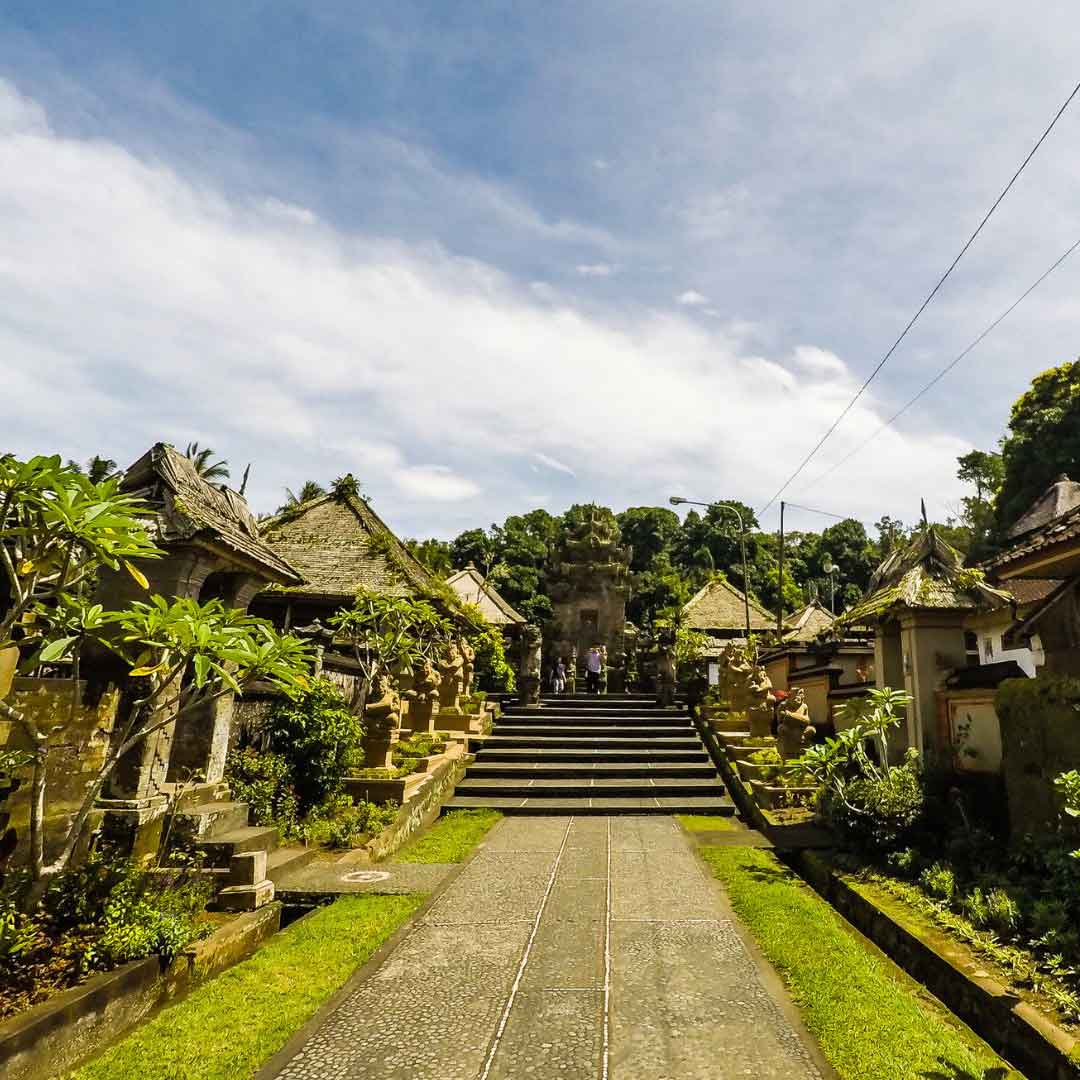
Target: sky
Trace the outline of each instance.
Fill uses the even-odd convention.
[[[292,487],[353,472],[384,518],[404,536],[447,536],[541,506],[557,514],[571,504],[664,505],[671,494],[763,505],[829,426],[937,280],[1080,77],[1075,58],[1080,9],[1073,5],[790,3],[748,0],[472,2],[234,0],[230,2],[6,1],[0,19],[0,450],[133,461],[155,441],[211,445],[239,475],[250,461],[249,501],[271,511]],[[899,422],[820,481],[1080,237],[1080,103],[1073,104],[908,339],[785,498],[871,523],[884,514],[914,523],[923,498],[932,517],[946,518],[965,492],[955,477],[957,455],[996,446],[1013,402],[1038,372],[1080,354],[1080,252]],[[787,526],[821,528],[829,519],[793,510]]]

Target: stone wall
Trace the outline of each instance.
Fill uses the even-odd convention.
[[[75,684],[71,680],[16,678],[6,702],[16,710],[28,713],[43,730],[61,724],[67,725],[51,738],[47,766],[45,837],[47,858],[58,848],[66,836],[69,823],[81,804],[88,784],[98,773],[104,761],[117,712],[119,693],[114,687],[89,692],[85,680]],[[5,808],[18,837],[15,859],[20,862],[27,854],[30,797],[28,782],[23,782],[10,798]],[[0,720],[0,748],[30,750],[31,745],[20,725]]]
[[[1061,815],[1060,802],[1053,788],[1053,780],[1059,773],[1080,767],[1080,680],[1067,676],[1041,676],[1035,679],[1005,680],[997,690],[996,709],[1000,721],[1002,748],[1002,762],[1012,834],[1016,836],[1056,829]]]

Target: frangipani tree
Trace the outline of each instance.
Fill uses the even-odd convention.
[[[124,660],[139,690],[126,713],[118,718],[104,763],[90,783],[53,860],[45,864],[43,827],[47,795],[47,760],[51,741],[74,718],[75,692],[70,717],[47,729],[7,700],[0,700],[0,715],[23,730],[31,748],[30,850],[31,898],[39,896],[46,882],[69,864],[95,803],[120,760],[148,736],[230,692],[238,692],[257,678],[290,695],[306,687],[311,656],[308,645],[294,636],[278,634],[269,623],[226,608],[220,601],[167,600],[157,595],[115,613],[87,600],[86,595],[99,567],[125,568],[146,588],[146,578],[129,560],[160,556],[145,527],[146,507],[120,490],[116,479],[95,484],[56,457],[21,462],[8,454],[0,459],[0,556],[10,601],[0,617],[0,647],[18,650],[21,670],[31,670],[39,664],[70,658],[77,681],[82,650],[90,640],[103,644]]]

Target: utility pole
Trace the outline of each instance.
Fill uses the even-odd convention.
[[[784,526],[785,502],[781,500],[780,508],[779,554],[778,561],[779,570],[778,575],[777,629],[778,641],[783,639],[783,626],[784,598],[783,594],[784,576],[785,536]]]

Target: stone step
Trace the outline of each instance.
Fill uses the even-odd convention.
[[[276,849],[268,853],[266,875],[277,887],[286,875],[301,869],[309,864],[316,858],[317,852],[315,848],[296,846],[289,846]]]
[[[729,798],[710,796],[663,796],[651,798],[630,797],[552,798],[524,798],[456,796],[443,804],[442,813],[449,810],[486,808],[499,810],[508,815],[628,815],[684,813],[733,816],[736,809]]]
[[[468,776],[456,786],[455,796],[570,798],[692,796],[724,796],[725,790],[718,778],[644,778],[540,779],[529,780],[472,778]]]
[[[499,724],[530,725],[540,724],[601,726],[615,724],[656,726],[677,725],[686,726],[691,723],[690,717],[685,713],[644,712],[640,714],[615,712],[609,713],[600,713],[539,710],[527,713],[504,714],[498,722]]]
[[[483,747],[494,749],[532,748],[539,749],[632,749],[645,750],[651,748],[673,750],[699,750],[702,744],[697,736],[675,737],[608,736],[591,738],[578,736],[533,734],[516,736],[494,734],[483,739]]]
[[[233,854],[261,850],[271,851],[278,846],[278,831],[276,827],[242,826],[198,842],[195,847],[204,853],[207,865],[213,867],[227,867]]]
[[[499,724],[494,728],[493,737],[527,737],[592,739],[631,738],[637,739],[672,738],[697,738],[696,730],[687,725],[679,727],[624,726],[612,725],[604,727],[596,727],[580,725],[533,725]]]
[[[709,761],[708,753],[699,745],[693,749],[656,749],[653,743],[649,749],[597,749],[591,745],[577,748],[548,747],[544,748],[509,748],[494,746],[480,749],[476,755],[477,762],[604,762],[621,763],[634,762],[705,763]]]
[[[246,802],[223,801],[208,801],[181,809],[177,815],[177,825],[187,830],[190,836],[196,839],[209,839],[221,834],[248,825],[249,806]]]
[[[717,776],[715,770],[707,759],[700,762],[657,762],[639,759],[622,762],[596,761],[568,762],[525,760],[489,762],[485,758],[468,766],[467,777],[521,779],[546,778],[584,779],[606,777],[685,777],[708,778]]]

